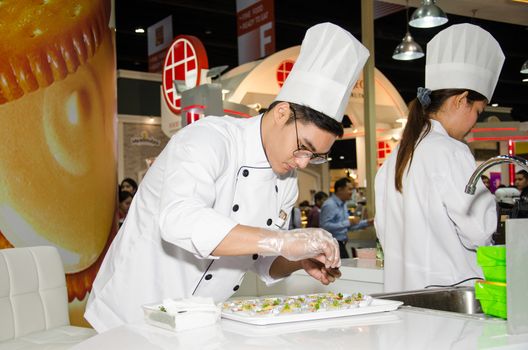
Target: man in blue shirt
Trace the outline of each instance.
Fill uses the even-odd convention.
[[[349,255],[346,249],[346,245],[348,238],[348,231],[361,229],[365,228],[371,224],[372,220],[359,220],[359,218],[349,218],[348,207],[347,209],[346,202],[352,198],[353,185],[350,179],[346,178],[341,178],[335,182],[334,189],[334,194],[322,204],[320,215],[320,227],[330,232],[339,244],[341,258],[349,258]]]

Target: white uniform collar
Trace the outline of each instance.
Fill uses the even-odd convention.
[[[262,143],[261,124],[263,114],[258,115],[258,116],[250,118],[247,122],[248,123],[244,133],[245,145],[246,146],[245,153],[246,166],[250,166],[262,168],[269,168],[271,167],[264,151],[263,141]]]
[[[446,136],[450,137],[449,135],[443,126],[440,122],[434,119],[430,119],[431,123],[432,129],[433,130]]]

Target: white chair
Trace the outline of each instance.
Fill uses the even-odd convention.
[[[97,333],[92,329],[71,326],[69,320],[67,294],[64,271],[60,257],[55,247],[43,246],[36,247],[0,249],[0,350],[7,349],[67,349]]]

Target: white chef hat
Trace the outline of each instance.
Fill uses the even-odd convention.
[[[285,101],[307,106],[336,120],[341,122],[353,88],[369,55],[368,51],[352,34],[338,26],[331,23],[324,23],[313,26],[308,30],[302,43],[300,54],[277,97],[276,101]]]
[[[473,90],[485,96],[490,102],[497,82],[505,57],[497,41],[486,30],[474,25],[465,23],[450,26],[437,34],[427,45],[425,87],[431,90],[460,88]]]

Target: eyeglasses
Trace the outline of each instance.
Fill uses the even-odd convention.
[[[293,154],[294,157],[300,159],[310,159],[309,162],[311,164],[322,164],[328,162],[328,153],[315,153],[305,148],[300,144],[298,134],[298,130],[297,126],[295,109],[290,106],[291,112],[292,110],[295,126],[296,135],[297,141],[297,150],[294,151]]]

